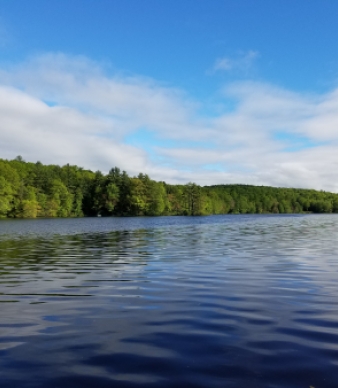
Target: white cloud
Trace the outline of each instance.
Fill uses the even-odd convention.
[[[39,57],[15,67],[0,70],[0,143],[1,157],[10,159],[20,154],[27,160],[61,164],[70,163],[105,172],[116,165],[133,175],[142,172],[148,173],[152,178],[172,182],[184,182],[193,181],[203,184],[228,183],[244,183],[280,186],[307,187],[338,191],[336,176],[338,161],[338,89],[322,95],[307,95],[293,92],[268,84],[249,82],[232,83],[223,89],[224,101],[236,102],[234,110],[212,117],[202,117],[199,113],[199,107],[204,105],[192,100],[182,91],[158,83],[150,79],[120,75],[107,76],[102,66],[85,58],[57,54]],[[125,141],[127,136],[131,136],[142,127],[155,134],[152,144],[139,138],[139,144],[132,146]]]
[[[0,72],[0,81],[15,85],[38,98],[47,101],[52,101],[84,111],[112,119],[119,123],[121,133],[125,134],[125,131],[134,130],[136,126],[146,125],[150,128],[158,130],[160,126],[163,131],[180,132],[183,122],[185,126],[190,120],[189,116],[193,113],[194,104],[185,99],[181,91],[156,84],[153,80],[136,77],[125,77],[121,76],[107,77],[97,63],[81,57],[73,58],[60,54],[35,58],[13,70]]]
[[[239,52],[237,56],[232,58],[228,57],[225,57],[217,59],[212,70],[217,71],[232,71],[234,70],[242,72],[247,73],[252,66],[254,62],[259,56],[258,51],[250,50],[247,52]]]
[[[1,157],[10,158],[17,154],[21,154],[28,160],[40,160],[46,163],[57,163],[64,164],[68,162],[75,163],[96,169],[104,167],[108,169],[113,166],[121,164],[133,171],[134,166],[147,167],[147,158],[145,152],[137,148],[122,144],[101,135],[103,133],[113,130],[113,125],[109,125],[103,120],[82,113],[74,109],[65,107],[50,107],[39,100],[25,93],[9,87],[0,87],[0,125]]]

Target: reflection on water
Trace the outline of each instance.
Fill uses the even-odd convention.
[[[221,387],[338,387],[338,381],[338,245],[338,215],[308,216],[245,216],[132,218],[124,219],[30,220],[0,221],[0,387]]]

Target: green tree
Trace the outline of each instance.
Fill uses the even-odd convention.
[[[7,217],[8,214],[12,208],[13,192],[13,190],[10,183],[2,176],[0,176],[0,217]]]

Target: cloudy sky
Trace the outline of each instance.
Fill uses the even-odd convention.
[[[321,189],[338,192],[338,2],[334,0],[254,0],[215,0],[211,2],[203,0],[61,0],[57,1],[35,0],[0,0],[0,158],[12,159],[20,154],[26,161],[59,164],[76,164],[89,169],[106,172],[115,165],[133,175],[143,172],[155,179],[176,183],[196,182],[200,184],[237,183]]]

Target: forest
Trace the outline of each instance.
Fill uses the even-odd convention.
[[[338,194],[307,189],[281,188],[235,184],[229,184],[210,186],[200,186],[194,183],[179,185],[168,184],[162,181],[153,181],[148,175],[141,173],[136,177],[131,177],[125,172],[114,166],[106,175],[99,171],[94,172],[74,165],[45,165],[40,162],[33,163],[24,161],[20,155],[13,160],[0,159],[0,217],[5,218],[68,217],[99,216],[140,216],[185,215],[243,214],[252,213],[260,214],[279,213],[338,213]]]

